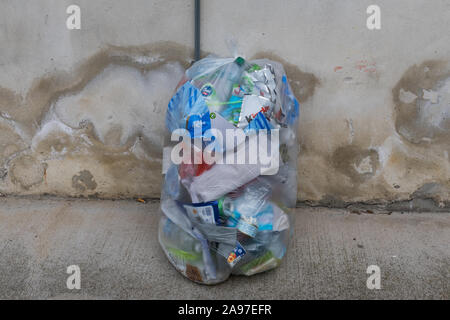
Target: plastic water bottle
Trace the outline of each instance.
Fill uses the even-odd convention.
[[[229,194],[225,197],[219,200],[219,207],[225,217],[228,218],[227,222],[227,226],[232,227],[236,227],[242,232],[254,238],[258,227],[257,222],[257,215],[266,204],[271,191],[271,186],[259,179],[250,183],[243,188],[238,190],[233,194]]]
[[[234,60],[234,62],[223,67],[220,74],[218,78],[214,84],[216,90],[216,94],[219,101],[226,102],[229,100],[234,85],[239,83],[243,72],[245,68],[245,60],[241,57],[239,57]]]

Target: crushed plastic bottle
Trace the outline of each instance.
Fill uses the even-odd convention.
[[[232,274],[249,276],[277,268],[288,251],[291,220],[290,210],[295,206],[297,190],[297,163],[298,145],[296,136],[299,105],[292,92],[281,63],[264,59],[246,62],[243,58],[219,58],[210,56],[197,62],[186,72],[169,104],[166,116],[166,124],[170,134],[185,130],[173,140],[166,138],[164,155],[164,186],[161,197],[161,210],[162,216],[159,228],[159,241],[169,261],[185,276],[198,283],[214,284],[224,281]],[[182,161],[172,158],[183,152]],[[274,166],[276,170],[268,170],[267,163]]]

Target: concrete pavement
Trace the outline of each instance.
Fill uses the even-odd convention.
[[[102,299],[312,299],[316,298],[341,299],[448,299],[450,295],[449,271],[450,267],[450,213],[376,213],[323,208],[298,208],[295,213],[294,235],[286,258],[279,269],[251,277],[232,277],[225,283],[215,286],[196,285],[178,274],[165,258],[157,240],[158,202],[154,201],[145,204],[130,200],[120,201],[61,199],[0,198],[0,299]],[[67,275],[66,270],[69,265],[79,265],[81,272],[81,290],[69,290],[66,286]],[[368,265],[379,265],[381,272],[381,290],[370,290],[365,286],[368,276],[366,272]]]

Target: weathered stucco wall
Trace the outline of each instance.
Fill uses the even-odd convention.
[[[284,1],[279,4],[269,1],[202,1],[202,50],[229,56],[228,40],[237,41],[239,53],[248,58],[266,57],[283,62],[294,90],[301,103],[299,177],[299,201],[337,205],[352,202],[383,202],[430,199],[442,207],[450,201],[450,3],[446,0],[350,1]],[[66,196],[135,197],[158,197],[160,192],[161,141],[165,108],[177,82],[192,58],[193,28],[193,1],[85,1],[12,1],[0,0],[0,192],[4,194],[53,194]],[[71,3],[81,6],[82,30],[66,30],[66,9]],[[382,30],[371,31],[366,28],[366,8],[375,2],[381,9]]]

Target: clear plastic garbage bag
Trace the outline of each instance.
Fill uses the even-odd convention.
[[[291,222],[290,210],[295,207],[297,195],[297,125],[299,114],[299,104],[292,92],[281,63],[264,59],[247,61],[242,58],[219,58],[211,56],[197,62],[186,72],[168,106],[166,117],[167,134],[165,138],[163,157],[164,186],[161,197],[161,218],[159,228],[159,241],[168,259],[177,270],[193,281],[206,284],[214,284],[224,281],[232,274],[249,276],[275,268],[279,265],[287,251]]]

